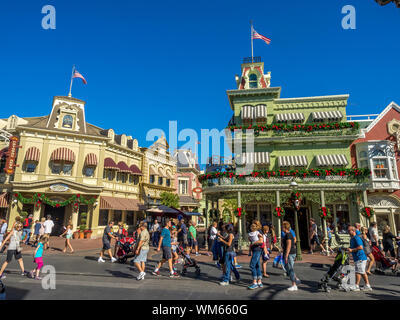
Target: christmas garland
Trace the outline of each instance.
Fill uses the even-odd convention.
[[[77,210],[80,204],[87,205],[92,205],[96,202],[97,198],[96,196],[91,197],[86,199],[79,194],[73,195],[68,199],[64,201],[53,201],[49,199],[46,195],[39,193],[35,193],[31,198],[27,198],[23,197],[21,193],[15,193],[14,195],[16,199],[20,202],[24,204],[34,204],[36,209],[39,209],[42,204],[46,204],[53,207],[57,207],[57,208],[66,206],[70,204],[73,204],[75,210]]]
[[[276,123],[264,125],[253,125],[231,126],[228,127],[231,132],[235,130],[246,130],[253,129],[256,133],[269,131],[273,131],[277,133],[284,132],[293,132],[298,131],[302,132],[325,131],[331,130],[352,129],[359,129],[359,122],[333,122],[331,123],[307,124],[276,124]]]
[[[276,207],[273,213],[275,214],[273,215],[279,218],[283,218],[285,215],[285,209],[282,207]]]
[[[246,214],[246,213],[243,208],[240,207],[236,209],[235,208],[234,212],[236,216],[240,218],[241,216]]]
[[[297,210],[298,210],[302,199],[300,192],[299,192],[296,190],[294,190],[291,194],[291,196],[289,200],[294,208]],[[298,201],[297,204],[296,206],[296,201]]]
[[[267,179],[273,177],[296,177],[300,178],[313,177],[340,176],[346,176],[356,178],[365,178],[370,176],[371,172],[369,169],[365,168],[356,169],[340,168],[331,168],[329,169],[303,169],[281,170],[266,170],[254,171],[250,174],[247,175],[243,174],[237,174],[231,171],[221,172],[210,172],[199,176],[199,181],[202,182],[206,180],[218,178],[233,178],[240,179],[249,176],[256,178],[263,178]]]
[[[320,217],[324,219],[329,218],[333,217],[332,216],[330,209],[326,207],[320,207],[319,209],[319,213]]]
[[[369,207],[365,207],[361,209],[361,214],[366,217],[369,218],[373,216],[374,216],[375,212],[373,208]]]

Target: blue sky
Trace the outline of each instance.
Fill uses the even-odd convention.
[[[149,146],[145,139],[147,131],[153,128],[160,128],[168,132],[168,120],[178,120],[178,129],[224,128],[232,115],[225,91],[235,88],[234,75],[239,74],[242,58],[250,55],[250,18],[258,32],[273,39],[269,47],[260,40],[254,42],[256,56],[262,56],[266,71],[272,71],[272,86],[282,86],[282,97],[293,97],[350,93],[348,114],[378,113],[392,101],[400,102],[399,78],[400,26],[400,10],[392,4],[381,7],[372,0],[286,1],[258,0],[247,2],[234,0],[198,1],[152,1],[122,0],[106,1],[58,0],[40,1],[32,0],[16,1],[4,0],[0,14],[1,56],[3,72],[0,82],[1,102],[0,117],[5,118],[12,114],[28,117],[49,114],[53,95],[67,95],[72,65],[76,64],[78,70],[86,77],[88,83],[85,87],[79,80],[73,86],[73,96],[86,101],[86,120],[103,128],[113,128],[118,134],[125,133],[138,139],[141,146]],[[345,30],[341,28],[342,7],[348,3],[356,7],[357,30]],[[41,29],[42,6],[52,4],[56,9],[56,30]]]

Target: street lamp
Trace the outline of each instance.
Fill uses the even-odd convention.
[[[295,223],[296,243],[296,260],[301,262],[302,258],[300,241],[299,227],[298,222],[298,210],[300,206],[300,200],[296,199],[293,199],[294,203],[294,213]],[[298,186],[298,185],[295,181],[291,181],[290,185],[289,186],[292,191],[293,192]]]

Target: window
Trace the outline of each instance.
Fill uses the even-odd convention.
[[[115,174],[114,171],[110,170],[108,170],[108,179],[109,181],[113,181],[114,179]]]
[[[72,163],[56,162],[52,162],[51,166],[51,170],[52,174],[59,174],[63,173],[65,175],[71,175],[72,173],[72,168],[73,164]]]
[[[26,165],[25,171],[29,173],[34,173],[36,169],[37,165],[37,163],[35,162],[27,162]]]
[[[119,224],[117,223],[122,222],[122,211],[120,210],[115,210],[114,213],[113,218],[114,224]]]
[[[133,225],[134,223],[134,211],[127,211],[126,218],[126,224],[129,225]]]
[[[347,229],[349,225],[350,221],[349,216],[349,212],[348,205],[346,204],[339,204],[337,205],[336,206],[336,219],[337,219],[336,223],[338,228],[338,233],[342,233],[343,234],[347,233]]]
[[[188,181],[186,180],[179,180],[179,193],[182,194],[187,194],[188,192]]]
[[[67,175],[71,175],[72,169],[72,164],[64,164],[63,169],[64,174]]]
[[[108,224],[108,220],[109,210],[100,210],[99,215],[98,225],[101,226],[106,226]]]
[[[62,127],[65,128],[72,128],[73,126],[73,117],[70,115],[65,115],[63,118]]]
[[[96,168],[92,167],[85,167],[84,170],[84,175],[87,177],[93,177],[94,175],[94,169]]]
[[[373,167],[374,177],[376,178],[380,178],[385,179],[389,178],[388,173],[388,169],[387,160],[385,159],[373,159]]]
[[[125,183],[127,181],[127,177],[126,173],[124,173],[118,172],[117,175],[117,182]]]
[[[166,179],[166,186],[169,187],[171,186],[171,180],[170,179]]]
[[[159,185],[163,185],[163,177],[159,177],[158,179],[158,183]]]
[[[257,75],[255,74],[251,74],[249,77],[249,88],[258,88],[258,86]]]
[[[154,175],[150,175],[150,183],[153,184],[155,183],[155,176]]]
[[[61,170],[61,164],[59,163],[52,163],[52,174],[60,174]]]

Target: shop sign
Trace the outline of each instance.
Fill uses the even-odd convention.
[[[17,149],[21,147],[19,145],[18,147],[19,138],[15,136],[11,136],[10,139],[9,146],[6,158],[6,162],[4,170],[6,174],[10,175],[14,174],[15,169],[16,165],[16,159]]]
[[[69,190],[69,187],[67,185],[63,184],[53,184],[55,185],[51,185],[50,188],[53,192],[65,192]]]

